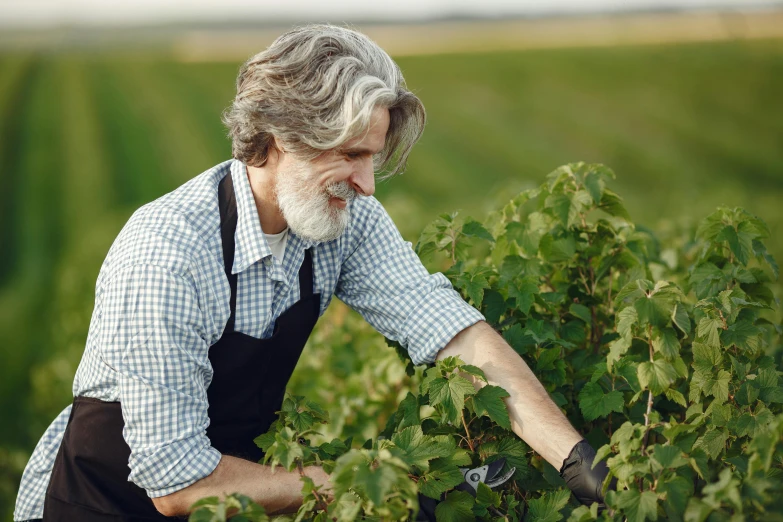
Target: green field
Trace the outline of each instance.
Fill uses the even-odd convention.
[[[539,184],[557,165],[579,160],[607,163],[618,174],[615,190],[624,196],[634,221],[654,228],[682,217],[702,218],[719,204],[743,206],[769,223],[772,234],[769,244],[779,260],[783,258],[783,73],[783,40],[749,42],[425,56],[398,59],[411,89],[425,102],[429,123],[404,175],[378,185],[377,194],[409,241],[438,213],[459,209],[478,217],[521,189]],[[230,144],[218,117],[233,96],[238,63],[184,64],[159,55],[62,54],[0,55],[0,339],[3,362],[0,379],[0,517],[10,513],[21,467],[49,421],[69,402],[72,379],[86,337],[97,271],[113,238],[133,210],[230,156]]]

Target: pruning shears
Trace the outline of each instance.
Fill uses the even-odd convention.
[[[505,458],[502,458],[489,464],[474,468],[459,468],[466,482],[455,489],[461,489],[470,493],[475,496],[479,483],[485,483],[489,488],[494,488],[503,484],[509,480],[514,474],[517,468],[513,467],[503,475],[498,476],[505,464]],[[465,486],[470,488],[469,490]]]
[[[474,468],[459,468],[464,478],[464,482],[455,487],[455,490],[465,491],[473,496],[477,495],[478,484],[483,483],[492,488],[498,487],[508,481],[512,477],[517,468],[513,467],[507,472],[499,476],[498,475],[505,465],[505,458],[501,458],[496,461]],[[417,521],[436,522],[435,511],[436,507],[439,501],[419,494],[419,501],[420,509],[415,519]],[[445,498],[445,493],[441,499]]]

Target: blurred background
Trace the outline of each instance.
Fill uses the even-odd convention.
[[[783,257],[783,7],[780,1],[635,0],[475,1],[400,0],[387,4],[352,0],[279,2],[236,0],[101,2],[82,0],[0,0],[0,439],[0,519],[10,520],[21,472],[35,444],[54,416],[71,402],[72,379],[82,353],[93,304],[95,278],[111,242],[134,210],[229,157],[231,149],[219,115],[232,102],[239,65],[293,25],[309,22],[344,23],[369,35],[393,56],[428,111],[428,125],[405,174],[378,185],[377,193],[407,240],[415,242],[421,229],[440,213],[459,210],[480,220],[521,190],[540,184],[555,167],[576,160],[605,163],[618,173],[614,188],[625,200],[635,222],[656,230],[671,230],[699,220],[720,205],[741,206],[768,222],[772,236],[768,243],[779,262]],[[347,419],[363,406],[349,401],[387,379],[398,393],[405,375],[394,365],[375,365],[371,375],[352,354],[384,349],[383,342],[336,302],[313,338],[309,370],[365,374],[339,401]],[[300,377],[292,383],[298,392],[312,390],[313,382]],[[323,351],[340,342],[351,347],[335,356]],[[348,321],[362,334],[347,336],[339,328]]]

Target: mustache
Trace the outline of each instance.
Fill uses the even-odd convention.
[[[350,201],[357,197],[357,193],[350,185],[347,181],[343,181],[326,187],[326,191],[330,196],[335,197],[342,199],[346,201]]]

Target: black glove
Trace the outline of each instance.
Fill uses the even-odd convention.
[[[568,456],[564,461],[559,473],[561,477],[565,480],[566,484],[580,503],[590,506],[594,501],[603,504],[602,484],[608,473],[608,469],[604,460],[600,462],[593,469],[592,466],[596,453],[589,443],[583,439],[572,448]],[[615,487],[610,483],[610,489]]]

